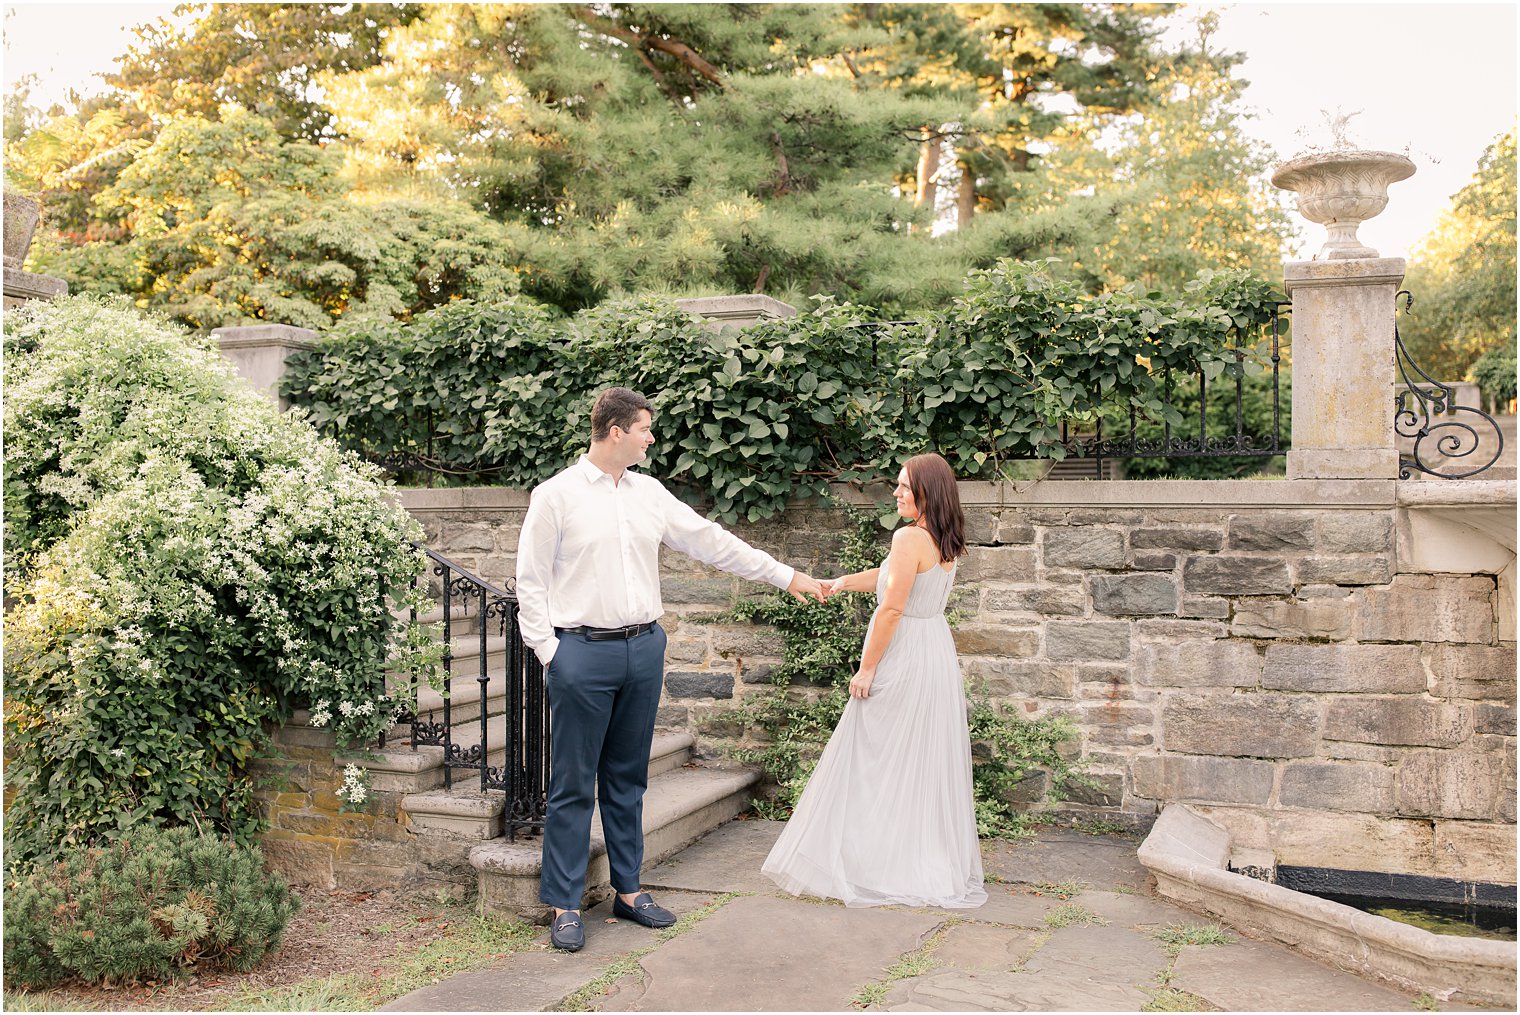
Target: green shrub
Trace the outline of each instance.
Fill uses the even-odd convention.
[[[192,970],[246,971],[257,965],[278,943],[299,902],[278,875],[266,871],[261,851],[181,827],[161,830],[145,829],[107,847],[67,849],[55,864],[7,881],[4,923],[6,989],[44,989],[71,975],[88,982],[109,984],[142,979],[163,979]]]
[[[289,377],[287,393],[346,445],[372,455],[415,454],[432,440],[432,456],[445,471],[512,485],[531,485],[561,468],[585,446],[591,395],[616,383],[645,392],[659,412],[649,468],[725,521],[773,518],[792,498],[822,494],[830,481],[875,478],[915,452],[938,449],[963,478],[998,479],[1020,458],[1063,458],[1060,423],[1091,424],[1106,409],[1180,427],[1184,417],[1166,398],[1160,372],[1204,372],[1210,383],[1247,374],[1266,357],[1253,338],[1270,316],[1278,294],[1240,270],[1202,274],[1179,299],[1125,291],[1093,298],[1052,275],[1049,264],[1006,261],[967,277],[964,294],[949,310],[909,324],[872,324],[872,310],[817,297],[812,310],[742,330],[713,331],[666,299],[641,298],[603,304],[563,322],[519,299],[488,305],[461,304],[422,315],[413,324],[341,330],[301,360]]]
[[[147,824],[209,824],[246,842],[259,826],[249,765],[267,746],[265,726],[303,704],[343,742],[365,740],[391,724],[398,705],[385,688],[386,663],[420,671],[425,662],[421,638],[391,612],[419,595],[410,585],[423,566],[406,538],[419,530],[400,508],[387,502],[378,470],[343,453],[301,421],[281,416],[212,349],[117,302],[78,296],[7,314],[5,323],[7,591],[17,601],[5,617],[6,779],[17,791],[4,825],[8,864],[30,862],[66,844],[89,845]]]
[[[1516,398],[1517,368],[1516,349],[1512,347],[1495,347],[1483,354],[1470,368],[1469,377],[1477,383],[1484,396],[1493,404],[1501,406]]]

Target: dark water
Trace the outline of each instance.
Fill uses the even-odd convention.
[[[1421,928],[1439,934],[1516,942],[1516,910],[1487,906],[1467,906],[1434,902],[1418,902],[1402,899],[1344,895],[1315,892],[1317,896],[1353,907],[1371,914]]]

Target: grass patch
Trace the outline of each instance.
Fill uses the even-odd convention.
[[[1415,1009],[1425,1011],[1435,1011],[1439,1010],[1439,1004],[1436,998],[1428,993],[1423,993],[1412,999],[1412,1004]]]
[[[1078,896],[1089,886],[1086,882],[1074,880],[1068,880],[1061,882],[1036,882],[1031,885],[1031,890],[1037,895],[1054,895],[1064,900]]]
[[[1046,913],[1044,919],[1045,925],[1051,929],[1059,929],[1076,925],[1106,925],[1107,921],[1076,903],[1065,902]]]
[[[878,981],[867,984],[858,990],[851,998],[852,1005],[863,1009],[879,1003],[885,998],[889,988],[887,983]]]
[[[1122,837],[1128,839],[1133,839],[1137,838],[1135,831],[1128,825],[1103,817],[1072,820],[1069,827],[1073,830],[1090,835],[1105,835]]]
[[[1219,924],[1201,925],[1189,925],[1173,924],[1157,930],[1151,935],[1166,948],[1168,954],[1175,957],[1185,945],[1220,945],[1233,943],[1234,939]]]
[[[218,1009],[230,1011],[349,1011],[372,1010],[392,1000],[454,974],[488,965],[526,947],[534,938],[534,928],[524,922],[474,916],[452,923],[446,935],[404,956],[402,963],[379,978],[369,973],[352,973],[304,980],[286,986],[264,989],[246,988],[225,1000]]]
[[[1150,1001],[1141,1008],[1142,1012],[1186,1012],[1219,1011],[1219,1009],[1200,996],[1172,988],[1164,988],[1154,992]]]
[[[653,943],[619,958],[605,969],[602,974],[566,998],[551,1011],[589,1011],[593,1002],[603,997],[616,982],[640,969],[639,959],[648,954],[664,943],[678,936],[715,913],[730,901],[747,893],[731,892],[719,896],[706,906],[679,917],[675,924],[656,932]]]
[[[3,1010],[7,1012],[55,1012],[89,1010],[100,1010],[87,1006],[82,1007],[78,1001],[47,991],[36,992],[24,991],[15,992],[5,991],[3,995]]]
[[[899,980],[920,976],[933,970],[937,964],[931,955],[939,946],[950,928],[965,921],[952,915],[921,947],[912,952],[904,954],[892,966],[888,967],[882,979],[865,985],[852,996],[852,1004],[862,1009],[878,1003],[884,998],[891,984]]]

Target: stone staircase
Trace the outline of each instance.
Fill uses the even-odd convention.
[[[474,869],[477,891],[485,912],[527,920],[541,920],[547,909],[537,900],[542,836],[519,833],[514,841],[504,835],[505,794],[481,790],[477,770],[455,768],[451,788],[444,789],[443,747],[410,745],[410,726],[397,725],[387,736],[384,748],[350,756],[368,769],[372,791],[397,795],[396,818],[404,830],[426,845],[428,854],[457,854]],[[646,864],[657,862],[746,810],[760,773],[741,766],[696,763],[694,738],[690,733],[657,732],[651,751],[643,816]],[[467,748],[479,743],[482,709],[486,718],[488,764],[499,765],[505,757],[507,638],[489,635],[482,640],[475,611],[455,607],[449,618],[452,665],[450,716],[453,742]],[[600,814],[593,815],[586,899],[588,907],[612,894]],[[425,685],[419,689],[417,714],[425,720],[442,722],[443,694]],[[437,608],[416,620],[443,635],[444,610]],[[490,678],[483,697],[478,675],[483,650]]]

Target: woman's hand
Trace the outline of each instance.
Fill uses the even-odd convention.
[[[832,579],[821,580],[825,600],[841,592],[845,591],[846,575]]]
[[[855,674],[849,685],[849,693],[851,698],[867,699],[869,695],[871,685],[874,680],[875,672],[874,668],[869,670],[863,668]]]

